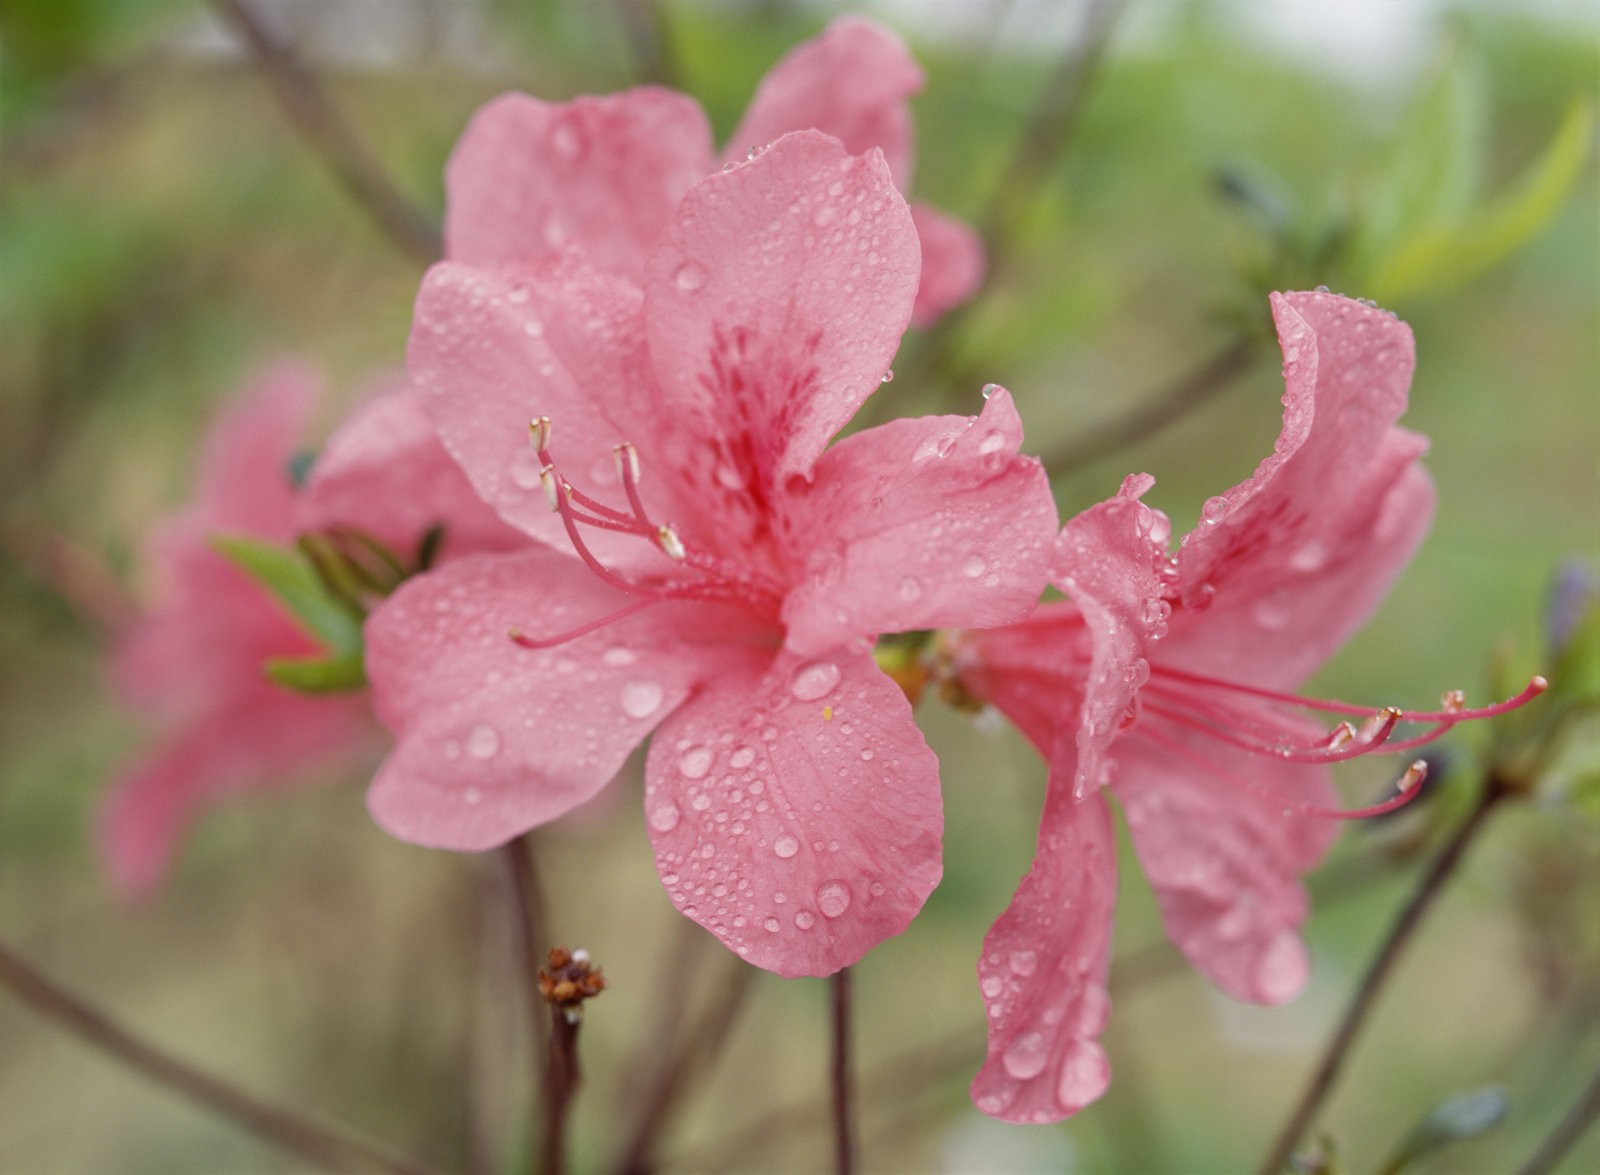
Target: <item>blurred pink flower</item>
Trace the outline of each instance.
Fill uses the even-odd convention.
[[[1014,1122],[1058,1120],[1101,1096],[1111,1072],[1097,1039],[1111,1010],[1106,990],[1116,853],[1108,805],[1095,792],[1108,785],[1123,803],[1135,849],[1158,896],[1167,932],[1195,966],[1235,998],[1274,1005],[1296,996],[1309,974],[1308,956],[1298,931],[1308,912],[1300,876],[1317,862],[1334,837],[1337,800],[1326,765],[1374,750],[1408,750],[1461,720],[1500,710],[1466,711],[1452,697],[1441,714],[1411,713],[1303,699],[1290,693],[1365,621],[1420,543],[1432,519],[1434,488],[1419,462],[1427,440],[1394,424],[1405,408],[1414,359],[1411,331],[1390,314],[1349,299],[1319,292],[1273,295],[1272,308],[1284,357],[1284,424],[1273,452],[1246,481],[1206,503],[1200,523],[1170,559],[1168,518],[1139,501],[1154,479],[1130,476],[1117,496],[1072,518],[1059,536],[1055,581],[1068,600],[1044,606],[1019,625],[960,636],[953,655],[962,686],[1010,716],[1050,762],[1051,774],[1033,867],[986,938],[978,974],[989,1017],[989,1055],[971,1090],[984,1112]],[[1297,711],[1326,710],[1363,719],[1360,730],[1342,723],[1331,732]],[[1419,738],[1386,742],[1400,720],[1435,724]]]
[[[360,528],[409,560],[424,532],[438,523],[446,528],[439,556],[528,545],[525,537],[504,523],[479,497],[436,438],[431,424],[403,382],[389,379],[329,441],[300,492],[292,485],[290,465],[305,436],[321,380],[310,367],[286,360],[265,371],[219,419],[208,439],[195,503],[159,529],[149,551],[163,590],[159,602],[126,632],[114,659],[113,676],[127,698],[159,722],[165,731],[159,744],[121,777],[108,797],[100,829],[104,855],[116,885],[132,895],[147,892],[165,879],[181,833],[204,803],[230,791],[289,783],[302,768],[360,744],[371,731],[364,698],[344,695],[305,696],[267,681],[262,664],[269,658],[315,654],[318,647],[271,594],[211,547],[217,535],[238,535],[287,545],[301,532],[335,526]]]
[[[447,169],[446,253],[450,259],[481,266],[545,262],[576,248],[595,266],[642,281],[651,251],[671,222],[683,193],[717,166],[709,125],[698,103],[688,96],[658,87],[640,87],[616,94],[549,103],[518,93],[505,94],[479,109],[456,147]],[[909,189],[915,143],[908,99],[922,88],[924,76],[899,37],[873,21],[847,16],[790,52],[763,79],[721,158],[722,165],[739,161],[790,131],[814,128],[834,136],[854,155],[879,147],[901,192]],[[923,326],[972,295],[984,275],[983,246],[970,226],[921,204],[912,210],[921,240],[921,279],[911,321]]]
[[[688,190],[645,273],[645,289],[566,254],[537,272],[436,265],[419,295],[408,362],[443,439],[483,496],[540,544],[525,553],[467,558],[406,585],[367,622],[368,664],[379,714],[400,739],[368,795],[374,818],[401,839],[459,850],[484,850],[563,814],[598,792],[656,726],[646,765],[646,816],[663,882],[676,905],[752,963],[787,975],[831,973],[906,926],[939,878],[942,817],[936,765],[899,687],[874,664],[871,641],[879,631],[1006,623],[1031,609],[1046,579],[1057,517],[1042,468],[1017,454],[1022,430],[1008,393],[992,388],[980,416],[904,419],[827,445],[881,381],[912,310],[920,255],[912,219],[880,151],[854,158],[831,136],[799,131]]]
[[[349,746],[365,729],[363,700],[346,696],[308,698],[277,687],[262,675],[265,658],[315,654],[316,645],[266,591],[209,545],[214,535],[233,534],[282,543],[293,540],[296,505],[289,466],[305,434],[320,381],[305,365],[283,361],[264,372],[215,424],[207,440],[195,502],[156,532],[147,553],[161,583],[160,601],[126,633],[113,661],[113,676],[127,699],[157,720],[164,730],[158,744],[115,782],[102,813],[101,844],[113,881],[127,894],[147,893],[166,877],[180,835],[203,804],[228,791],[285,782],[303,765]]]

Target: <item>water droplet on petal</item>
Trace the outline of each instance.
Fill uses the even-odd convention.
[[[981,981],[980,988],[985,997],[991,999],[998,997],[1004,989],[1004,982],[999,976],[991,975],[986,977]]]
[[[577,161],[584,152],[585,141],[580,128],[570,119],[559,122],[552,130],[549,139],[551,148],[558,157],[569,163]]]
[[[493,758],[499,752],[501,741],[498,733],[494,728],[480,723],[471,730],[466,741],[466,750],[472,757],[482,760]]]
[[[849,887],[841,881],[829,881],[820,886],[816,892],[816,899],[820,910],[828,919],[837,918],[844,914],[849,907],[851,900]]]
[[[895,374],[892,368],[886,370],[880,381],[883,385],[893,381]]]
[[[981,440],[978,447],[980,455],[988,455],[999,452],[1006,447],[1006,439],[1003,433],[998,430],[989,430]]]
[[[729,760],[729,765],[735,769],[742,769],[749,766],[753,762],[755,755],[753,748],[746,746],[741,746],[732,755]]]
[[[707,276],[707,270],[698,263],[691,261],[686,261],[678,266],[674,274],[674,282],[679,290],[688,293],[701,289],[705,283]]]
[[[540,479],[541,465],[534,454],[524,451],[511,461],[509,472],[510,479],[519,489],[532,490],[540,487]]]
[[[780,924],[778,919],[774,917],[769,917],[764,920],[763,925],[766,930],[770,933],[777,933],[780,929]]]
[[[1046,1040],[1040,1032],[1031,1031],[1022,1035],[1006,1049],[1002,1056],[1002,1063],[1007,1073],[1012,1077],[1019,1080],[1031,1079],[1043,1071],[1048,1059],[1048,1048]]]
[[[602,656],[602,660],[606,665],[614,667],[623,667],[634,663],[637,659],[636,654],[630,649],[619,646],[608,649]]]
[[[797,853],[799,848],[798,839],[784,834],[774,841],[773,850],[776,856],[785,859],[793,858]]]
[[[920,598],[923,590],[921,584],[917,579],[907,576],[899,582],[898,593],[901,600],[908,603],[914,602]]]
[[[837,685],[842,675],[838,666],[830,662],[815,662],[802,667],[794,675],[791,686],[792,693],[798,700],[809,701],[820,699],[830,693]]]
[[[1093,1041],[1078,1041],[1069,1046],[1057,1079],[1056,1100],[1065,1111],[1077,1110],[1099,1098],[1109,1085],[1110,1073],[1109,1061],[1101,1047]]]
[[[1225,516],[1228,510],[1228,500],[1220,495],[1207,499],[1202,508],[1201,522],[1206,525],[1215,525]]]
[[[982,558],[976,555],[972,555],[965,560],[961,569],[964,575],[969,578],[979,578],[987,569],[987,564]]]
[[[704,777],[709,770],[713,759],[713,753],[709,747],[697,746],[689,749],[680,757],[679,766],[681,772],[686,778],[697,779]]]
[[[1270,943],[1258,963],[1255,978],[1257,992],[1264,1003],[1281,1004],[1295,997],[1303,987],[1309,975],[1309,957],[1299,936],[1293,929],[1283,929]]]
[[[981,392],[982,397],[986,402],[990,399],[997,393],[1004,390],[1000,385],[991,382],[983,385]]]
[[[663,700],[663,691],[660,685],[653,682],[627,682],[623,687],[620,695],[621,707],[628,716],[637,719],[647,718],[658,710]]]
[[[1306,573],[1318,571],[1327,563],[1329,555],[1326,545],[1318,539],[1312,539],[1301,546],[1290,555],[1289,564],[1294,570]]]
[[[652,808],[649,814],[649,822],[654,829],[660,832],[670,832],[678,825],[680,818],[680,811],[672,801],[664,801]]]
[[[1011,954],[1009,964],[1011,971],[1018,976],[1026,977],[1031,975],[1035,972],[1037,965],[1037,954],[1032,950],[1019,950]]]

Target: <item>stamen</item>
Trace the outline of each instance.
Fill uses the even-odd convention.
[[[1348,724],[1342,724],[1326,737],[1310,744],[1285,742],[1275,745],[1259,742],[1213,725],[1189,713],[1147,700],[1143,707],[1149,712],[1243,750],[1293,763],[1328,764],[1346,761],[1368,754],[1385,741],[1400,719],[1400,711],[1392,707],[1362,725],[1361,731],[1351,731]]]
[[[641,468],[636,448],[632,443],[624,441],[613,447],[619,479],[625,482],[630,478],[636,483],[641,479]]]
[[[526,649],[541,649],[559,646],[635,614],[644,609],[666,601],[659,597],[635,602],[617,611],[586,623],[557,636],[548,638],[531,638],[515,627],[507,631],[509,640]]]
[[[1334,699],[1315,698],[1251,686],[1165,666],[1152,665],[1152,673],[1174,679],[1276,701],[1304,708],[1363,717],[1375,716],[1383,712],[1384,707],[1359,706]],[[1548,680],[1541,675],[1535,675],[1524,690],[1508,700],[1475,709],[1466,708],[1462,691],[1449,691],[1442,700],[1444,708],[1438,711],[1401,711],[1401,720],[1409,722],[1456,722],[1490,717],[1519,708],[1548,688]]]
[[[559,511],[561,507],[557,476],[553,465],[545,464],[541,469],[539,475],[540,484],[550,505],[552,511]]]
[[[530,421],[530,438],[535,451],[543,461],[549,446],[552,430],[551,418],[547,416],[539,416]]]

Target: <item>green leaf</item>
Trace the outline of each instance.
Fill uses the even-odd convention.
[[[1411,1133],[1381,1169],[1383,1175],[1398,1175],[1418,1159],[1450,1144],[1478,1136],[1499,1124],[1509,1110],[1509,1099],[1503,1087],[1490,1086],[1451,1098],[1434,1109]]]
[[[1360,255],[1372,261],[1392,253],[1400,243],[1434,227],[1461,219],[1470,207],[1478,187],[1486,119],[1482,73],[1477,56],[1461,48],[1450,57],[1403,118],[1401,134],[1392,146],[1389,162],[1374,185],[1363,210]]]
[[[211,539],[212,547],[272,593],[309,634],[323,642],[336,654],[359,654],[362,644],[361,617],[328,591],[310,561],[299,551],[239,536],[217,535]]]
[[[1574,102],[1549,145],[1505,193],[1454,221],[1424,230],[1379,263],[1368,287],[1371,296],[1386,304],[1464,284],[1520,248],[1554,218],[1570,193],[1587,157],[1594,124],[1594,106],[1584,99]]]
[[[267,677],[276,683],[303,693],[321,693],[360,689],[367,684],[362,653],[358,650],[329,657],[271,658],[264,664]]]

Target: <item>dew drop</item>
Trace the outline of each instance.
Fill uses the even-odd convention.
[[[984,384],[981,390],[982,398],[986,401],[990,400],[995,394],[1004,390],[1000,385],[991,382]]]
[[[785,835],[774,840],[773,851],[778,858],[788,859],[794,857],[799,849],[799,843],[797,839],[791,836]]]
[[[824,227],[831,223],[837,216],[837,209],[829,205],[823,205],[817,209],[813,216],[813,223],[818,227]]]
[[[686,261],[678,266],[674,274],[674,280],[678,289],[686,293],[697,291],[704,286],[707,276],[707,272],[704,267],[694,261]]]
[[[1035,972],[1037,965],[1037,954],[1032,950],[1019,950],[1011,954],[1009,961],[1010,970],[1015,974],[1022,977],[1030,976]]]
[[[1056,1098],[1063,1109],[1070,1111],[1079,1109],[1100,1097],[1109,1085],[1110,1067],[1104,1051],[1097,1043],[1090,1041],[1078,1041],[1069,1046],[1057,1079]]]
[[[980,557],[975,554],[967,558],[962,565],[961,570],[966,577],[975,579],[983,575],[987,568],[986,562]]]
[[[1281,598],[1269,597],[1258,602],[1253,609],[1253,616],[1259,626],[1270,631],[1280,631],[1287,627],[1291,617],[1289,608]]]
[[[649,817],[649,822],[654,829],[660,832],[670,832],[678,825],[680,818],[680,811],[672,801],[665,801],[652,808]]]
[[[499,752],[501,741],[498,732],[493,728],[484,724],[478,724],[469,734],[465,744],[468,754],[477,759],[484,760],[493,758]]]
[[[612,667],[623,667],[635,663],[637,656],[633,651],[624,647],[618,646],[608,649],[602,656],[603,663]]]
[[[711,805],[711,800],[709,795],[704,792],[699,792],[691,801],[690,805],[692,809],[698,812],[703,812],[709,809]]]
[[[886,370],[880,381],[883,384],[887,384],[893,381],[895,377],[895,374],[892,368]]]
[[[476,805],[482,802],[482,792],[478,788],[468,786],[463,793],[463,799],[466,804],[471,805]]]
[[[570,119],[559,123],[550,134],[550,145],[557,156],[570,163],[578,160],[583,153],[585,144],[581,131]]]
[[[764,920],[763,925],[768,932],[776,934],[780,929],[780,925],[779,920],[775,917],[769,917]]]
[[[679,761],[679,769],[684,776],[691,779],[700,779],[708,773],[713,759],[713,753],[709,747],[695,746],[684,752]]]
[[[998,430],[991,430],[985,434],[978,446],[980,455],[987,455],[999,452],[1006,447],[1006,439],[1003,433]]]
[[[1004,989],[1004,982],[999,976],[991,975],[984,978],[980,985],[981,991],[986,998],[993,999],[999,996]]]
[[[1294,570],[1306,573],[1318,571],[1327,563],[1329,555],[1326,545],[1318,539],[1312,539],[1301,546],[1290,555],[1289,564]]]
[[[901,600],[908,603],[914,602],[920,598],[923,590],[921,584],[917,579],[907,576],[899,582],[898,593]]]
[[[756,755],[752,747],[742,746],[731,755],[729,762],[730,766],[735,769],[742,769],[749,766],[753,761]]]
[[[541,467],[536,457],[530,453],[520,453],[510,464],[509,474],[511,480],[519,489],[528,490],[539,488]]]
[[[620,696],[621,706],[625,714],[636,719],[644,719],[655,713],[659,708],[663,699],[663,688],[656,683],[645,681],[627,682],[623,687]]]
[[[831,919],[841,917],[850,906],[851,898],[849,887],[841,881],[829,881],[820,886],[816,892],[818,907],[825,916]]]
[[[841,674],[839,667],[831,662],[814,662],[798,669],[792,679],[791,690],[796,698],[803,701],[817,700],[829,694],[838,684]]]
[[[815,917],[809,911],[801,910],[796,913],[794,917],[794,923],[796,927],[802,930],[809,930],[813,925],[815,921]]]
[[[1201,522],[1206,525],[1215,525],[1225,516],[1228,510],[1228,500],[1220,495],[1207,499],[1202,508],[1201,517]]]
[[[1048,1060],[1047,1042],[1041,1033],[1032,1030],[1018,1038],[1002,1055],[1002,1062],[1007,1074],[1018,1080],[1028,1080],[1042,1072]]]

